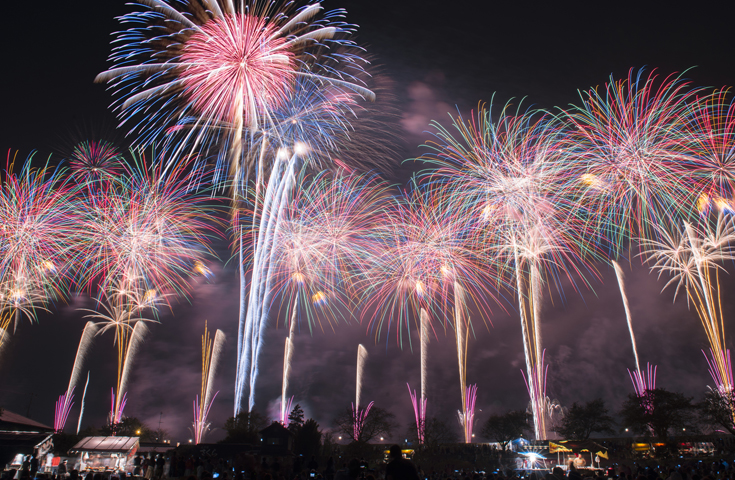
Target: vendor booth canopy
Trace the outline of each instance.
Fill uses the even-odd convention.
[[[128,454],[131,450],[136,449],[139,445],[139,437],[109,436],[110,437],[100,436],[94,436],[84,438],[71,449],[71,453],[79,453],[83,452],[94,453],[117,453]]]
[[[53,432],[53,428],[10,411],[3,409],[0,412],[0,465],[4,465],[10,462],[18,454],[31,454],[34,448],[48,439]]]

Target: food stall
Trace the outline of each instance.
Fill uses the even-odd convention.
[[[82,438],[69,452],[79,455],[79,471],[107,472],[116,471],[122,471],[129,472],[132,468],[132,460],[139,448],[139,437],[109,436],[94,436]]]

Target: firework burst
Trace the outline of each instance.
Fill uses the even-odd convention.
[[[97,82],[110,82],[120,95],[116,108],[124,123],[130,121],[142,135],[140,142],[148,143],[164,136],[179,146],[175,150],[214,147],[218,152],[215,182],[227,171],[233,182],[233,200],[247,188],[249,173],[256,164],[256,194],[268,176],[267,190],[265,201],[274,201],[273,209],[279,209],[282,190],[289,191],[291,183],[280,179],[294,174],[290,164],[303,155],[300,151],[283,165],[278,158],[269,159],[276,176],[267,175],[264,165],[268,143],[295,149],[295,145],[284,145],[261,137],[261,149],[248,149],[248,155],[243,156],[243,132],[252,139],[271,129],[274,111],[286,104],[298,78],[310,79],[319,84],[343,89],[370,100],[375,96],[358,81],[363,63],[352,42],[346,38],[355,28],[343,22],[344,11],[338,10],[321,15],[323,8],[319,3],[310,3],[298,9],[293,1],[285,4],[250,2],[236,4],[215,0],[191,1],[178,9],[169,2],[159,0],[121,18],[121,22],[137,25],[118,34],[118,45],[110,56],[116,67],[98,75]],[[235,413],[239,413],[246,380],[250,379],[250,409],[254,404],[254,389],[261,330],[266,321],[258,312],[264,310],[267,280],[261,277],[268,267],[264,259],[270,256],[270,234],[265,234],[256,241],[249,305],[245,307],[245,272],[241,268],[241,299]],[[269,203],[264,205],[265,219],[271,214]]]
[[[725,333],[720,290],[719,272],[724,269],[718,263],[735,260],[735,254],[732,245],[735,240],[735,222],[732,217],[720,211],[715,221],[704,219],[700,226],[684,223],[682,228],[671,232],[659,228],[660,241],[644,241],[647,248],[642,254],[647,261],[653,264],[651,268],[661,274],[666,273],[672,276],[664,287],[675,286],[674,298],[682,289],[686,293],[688,305],[693,305],[703,326],[710,345],[711,355],[708,360],[718,390],[730,393],[733,389],[731,367],[729,354],[725,342]]]
[[[553,282],[561,293],[561,277],[567,277],[577,290],[574,278],[586,278],[578,265],[597,256],[585,239],[589,228],[584,224],[580,205],[574,199],[573,163],[569,162],[569,153],[561,126],[547,116],[531,111],[512,111],[507,104],[496,120],[492,119],[492,109],[481,107],[476,116],[466,120],[460,115],[453,123],[458,136],[437,124],[436,141],[428,145],[434,151],[423,158],[436,166],[429,178],[443,185],[452,193],[454,209],[465,218],[465,223],[473,226],[476,245],[483,245],[486,254],[485,263],[508,272],[514,278],[522,328],[527,368],[527,375],[533,408],[536,439],[546,438],[544,407],[545,373],[539,321],[544,282]]]
[[[71,272],[79,237],[78,218],[74,190],[64,176],[64,170],[50,167],[48,163],[38,168],[32,166],[32,156],[27,159],[18,173],[13,173],[14,164],[9,155],[0,193],[0,310],[12,313],[0,322],[0,327],[7,329],[11,316],[15,321],[16,329],[22,315],[34,321],[38,309],[45,309],[50,302],[64,299],[67,295],[71,279]]]
[[[696,94],[702,90],[693,88],[679,76],[673,75],[659,80],[653,71],[646,77],[643,70],[636,72],[631,70],[626,80],[610,80],[603,89],[592,89],[582,94],[582,105],[566,112],[566,120],[570,122],[569,149],[579,169],[576,174],[581,201],[586,205],[591,224],[616,255],[635,237],[651,238],[662,221],[685,218],[693,213],[693,194],[686,181],[686,165],[690,159],[680,146],[682,136],[697,102]]]
[[[410,321],[414,319],[419,330],[419,312],[422,308],[429,313],[429,319],[437,318],[446,326],[446,319],[454,313],[456,301],[466,302],[465,296],[457,296],[457,287],[461,287],[469,299],[483,313],[482,318],[490,318],[490,309],[487,299],[497,299],[491,287],[499,282],[492,269],[482,265],[482,258],[468,233],[467,223],[460,209],[456,209],[438,189],[430,188],[422,189],[414,188],[410,193],[386,203],[386,214],[376,219],[372,235],[373,243],[366,262],[362,316],[368,319],[368,327],[374,329],[377,339],[385,326],[389,331],[395,322],[397,343],[402,346],[404,334],[411,335]],[[461,309],[468,310],[468,304],[462,304]]]
[[[297,8],[294,2],[283,4],[250,2],[240,3],[201,0],[178,5],[164,0],[141,6],[145,9],[122,16],[120,22],[134,26],[117,34],[118,43],[110,57],[115,67],[98,75],[96,81],[110,83],[120,96],[115,106],[124,123],[133,123],[132,129],[142,134],[140,141],[145,144],[184,131],[183,144],[218,146],[220,160],[230,162],[230,176],[240,178],[243,130],[253,134],[272,123],[272,113],[285,104],[299,78],[347,89],[366,98],[374,96],[356,77],[361,74],[363,61],[354,52],[354,44],[346,38],[355,27],[343,22],[344,10],[335,10],[322,14],[323,7],[317,2]]]
[[[129,168],[126,174],[103,184],[93,193],[90,189],[84,205],[84,275],[80,281],[90,290],[98,290],[97,301],[101,311],[91,311],[90,318],[97,318],[103,326],[99,333],[114,329],[118,358],[117,380],[113,395],[112,423],[118,423],[122,417],[129,364],[146,331],[144,323],[152,320],[145,317],[146,310],[154,313],[159,305],[166,303],[170,297],[187,295],[190,276],[211,252],[207,246],[209,237],[218,221],[212,215],[212,199],[204,193],[193,193],[192,188],[200,183],[202,178],[180,164],[169,165],[166,169],[158,162],[146,168],[144,158],[138,157],[136,168]]]
[[[122,173],[122,155],[112,144],[104,141],[84,141],[75,146],[69,158],[69,163],[73,174],[82,180],[88,182],[93,183],[114,178]]]
[[[695,104],[695,113],[691,118],[681,142],[690,160],[690,167],[694,168],[686,180],[692,180],[700,196],[697,204],[701,214],[708,214],[713,204],[721,208],[725,205],[732,212],[732,201],[735,196],[735,103],[728,99],[728,90],[720,90],[709,96],[706,96]]]
[[[187,291],[187,280],[198,265],[203,265],[204,259],[212,253],[208,246],[210,235],[216,232],[213,225],[219,224],[213,214],[215,206],[207,192],[195,193],[192,188],[201,183],[201,177],[184,168],[183,164],[165,167],[159,162],[145,168],[145,159],[141,155],[137,160],[137,165],[115,181],[104,185],[104,195],[88,199],[84,204],[85,253],[81,257],[85,262],[85,273],[81,281],[90,289],[97,288],[100,293],[118,291],[123,294],[132,292],[137,295],[152,291],[185,295]]]

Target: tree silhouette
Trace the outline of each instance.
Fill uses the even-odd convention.
[[[436,417],[432,417],[425,420],[424,431],[424,440],[423,444],[427,449],[432,449],[442,444],[455,443],[458,441],[458,437],[457,432],[453,429],[445,422]],[[414,442],[418,442],[417,427],[415,422],[410,422],[408,429],[408,437]]]
[[[530,429],[529,422],[531,416],[525,411],[519,410],[515,410],[502,415],[494,415],[490,416],[483,426],[481,433],[483,437],[489,440],[493,440],[501,444],[503,450],[506,450],[509,443],[513,440],[519,438],[522,434]]]
[[[244,411],[233,417],[228,418],[224,425],[224,430],[227,431],[227,437],[219,443],[242,443],[259,444],[260,436],[260,431],[267,426],[269,420],[254,410],[249,412]]]
[[[565,439],[572,440],[587,440],[592,433],[615,433],[612,427],[615,423],[614,419],[609,415],[603,399],[599,398],[580,405],[575,402],[564,416],[560,426],[554,430]]]
[[[702,412],[704,421],[711,425],[721,426],[731,433],[735,435],[735,425],[733,417],[733,412],[735,412],[735,392],[722,393],[715,389],[711,389],[705,394],[705,398],[699,405],[700,411]]]
[[[696,406],[692,404],[692,399],[677,392],[670,392],[664,389],[659,388],[651,390],[647,390],[643,396],[629,395],[620,413],[623,425],[629,427],[635,432],[648,435],[652,432],[655,436],[664,441],[668,439],[669,431],[673,429],[681,430],[686,428],[694,429],[696,418]]]
[[[289,423],[288,424],[288,429],[294,433],[304,425],[304,413],[302,409],[299,404],[296,404],[291,411],[288,416]]]
[[[303,455],[304,458],[310,458],[311,455],[318,456],[320,451],[322,433],[319,429],[319,425],[315,420],[310,418],[303,423],[295,432],[294,443],[294,453],[297,455]]]
[[[340,434],[360,443],[366,443],[377,437],[382,436],[390,437],[393,431],[397,426],[395,419],[395,415],[377,406],[373,406],[366,417],[359,438],[354,438],[353,421],[352,409],[348,408],[340,412],[333,422],[334,425]]]

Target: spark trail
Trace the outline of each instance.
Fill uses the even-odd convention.
[[[647,365],[645,374],[641,371],[636,341],[632,324],[632,318],[624,281],[624,273],[618,263],[613,260],[612,262],[615,272],[624,307],[629,331],[631,339],[631,343],[635,359],[636,367],[634,373],[628,369],[629,375],[633,384],[634,390],[637,396],[642,398],[646,391],[655,389],[656,366]]]
[[[90,321],[85,326],[79,343],[68,386],[64,394],[60,396],[56,406],[55,412],[54,429],[57,433],[63,432],[64,427],[72,406],[73,406],[73,393],[82,370],[85,358],[88,351],[97,332],[98,327],[95,323]]]
[[[416,391],[412,391],[409,384],[407,385],[413,408],[416,422],[417,432],[417,436],[420,444],[423,444],[425,439],[426,409],[427,402],[426,393],[427,367],[427,363],[429,336],[428,337],[429,321],[427,309],[422,308],[420,314],[420,372],[421,378],[420,393],[420,397],[416,397]]]
[[[210,410],[213,402],[218,392],[213,392],[214,386],[214,380],[225,340],[225,335],[221,330],[217,329],[213,341],[211,338],[205,322],[205,331],[202,337],[202,367],[201,390],[194,402],[194,421],[192,426],[194,430],[195,444],[202,443],[211,426],[207,419]]]
[[[364,368],[368,353],[364,346],[360,344],[358,347],[356,373],[356,392],[355,403],[352,404],[353,418],[353,439],[356,441],[360,441],[363,428],[367,417],[373,405],[372,401],[364,409],[360,409],[363,374]]]

